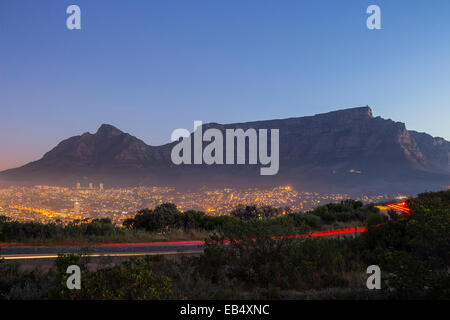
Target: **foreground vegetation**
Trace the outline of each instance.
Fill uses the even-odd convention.
[[[384,220],[378,210],[372,205],[363,206],[362,202],[349,200],[336,204],[330,204],[316,208],[313,212],[304,213],[291,213],[288,208],[283,209],[270,207],[238,206],[229,216],[209,216],[200,211],[191,210],[183,213],[178,210],[174,204],[164,204],[157,207],[153,210],[145,209],[138,212],[135,217],[124,222],[123,227],[113,224],[110,219],[78,220],[65,225],[59,223],[45,224],[31,222],[25,223],[10,220],[9,218],[0,216],[0,242],[6,243],[61,244],[89,244],[113,242],[140,242],[190,240],[203,240],[216,233],[239,236],[253,233],[261,229],[273,235],[282,235],[300,233],[327,228],[337,228],[345,226],[353,226],[368,222],[376,223]]]
[[[24,223],[11,220],[5,217],[0,216],[0,243],[11,244],[54,245],[58,244],[67,245],[77,245],[86,246],[104,243],[120,243],[151,242],[177,241],[186,240],[203,240],[209,236],[209,232],[192,229],[188,230],[178,229],[173,229],[169,231],[161,230],[156,232],[150,232],[143,230],[130,230],[113,224],[110,219],[96,219],[89,221],[75,221],[66,225],[55,223],[50,224],[32,223]]]
[[[450,299],[450,191],[432,193],[425,193],[407,202],[411,210],[411,215],[398,215],[391,212],[391,219],[378,226],[381,217],[371,208],[351,202],[319,208],[316,213],[323,223],[336,223],[344,216],[354,216],[372,227],[358,237],[294,240],[290,239],[274,240],[270,238],[274,231],[284,233],[280,226],[285,226],[290,233],[291,228],[312,228],[306,217],[296,214],[287,214],[277,218],[260,219],[253,209],[242,208],[235,214],[236,226],[230,229],[228,222],[214,227],[204,254],[176,259],[166,259],[161,256],[132,259],[122,264],[101,266],[95,269],[88,268],[86,257],[75,255],[62,255],[55,262],[55,268],[45,272],[39,269],[21,271],[17,265],[0,264],[0,297],[7,299],[27,298],[32,299],[228,299],[258,298],[267,299]],[[175,219],[158,224],[164,211],[171,210],[170,205],[159,208],[160,212],[141,212],[135,219],[128,221],[127,226],[132,230],[143,228],[149,230],[176,226]],[[77,263],[82,269],[82,289],[70,291],[66,287],[66,267]],[[370,290],[366,289],[367,267],[376,264],[382,269],[382,290]],[[223,245],[223,239],[233,239],[237,235],[242,235],[241,241],[232,241],[227,245]]]

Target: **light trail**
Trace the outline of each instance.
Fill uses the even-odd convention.
[[[388,207],[395,210],[405,213],[409,215],[410,213],[410,208],[408,208],[406,202],[400,202],[402,203],[394,204],[387,204],[387,208]]]
[[[328,230],[318,231],[302,234],[283,236],[274,236],[270,238],[274,240],[310,238],[349,234],[355,234],[368,231],[368,226],[357,226],[348,228]],[[135,252],[125,252],[97,253],[85,254],[85,256],[94,257],[127,257],[153,255],[165,255],[186,254],[199,253],[203,252],[203,249],[191,250],[182,250],[178,249],[177,251],[157,251]],[[130,247],[147,246],[151,247],[166,246],[188,246],[197,245],[201,246],[205,245],[206,241],[193,240],[195,241],[162,242],[138,243],[120,243],[102,244],[92,245],[96,247]],[[0,256],[6,260],[46,259],[54,259],[58,257],[58,254],[13,254],[9,255]],[[387,206],[395,210],[409,214],[410,214],[410,209],[406,207],[406,203],[403,202],[399,204],[389,204]],[[229,243],[233,241],[239,242],[243,240],[224,240],[223,243]],[[0,243],[0,246],[7,246],[11,248],[11,244]],[[373,227],[380,227],[383,224],[378,224]],[[251,239],[254,241],[257,239]],[[18,244],[14,244],[16,247]]]
[[[185,254],[189,254],[202,253],[204,250],[190,250],[186,251],[157,251],[153,252],[125,253],[103,253],[83,254],[83,256],[94,257],[130,257],[137,256],[160,255],[170,255]],[[40,259],[56,259],[58,256],[58,254],[34,254],[30,255],[24,254],[22,255],[3,255],[2,258],[6,260],[19,260]]]
[[[130,246],[151,246],[172,245],[191,245],[198,244],[202,245],[206,242],[205,241],[197,240],[193,240],[195,241],[190,241],[170,242],[160,242],[140,243],[121,243],[103,244],[99,244],[95,246],[125,246],[123,245]]]

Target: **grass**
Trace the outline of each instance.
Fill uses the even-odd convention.
[[[130,230],[123,228],[118,228],[112,233],[104,235],[68,234],[64,235],[58,233],[50,237],[20,237],[0,242],[0,245],[15,246],[25,245],[36,246],[51,246],[62,245],[71,246],[69,245],[77,246],[112,243],[134,243],[157,242],[188,241],[204,240],[210,237],[213,232],[193,229],[188,230],[178,229],[172,229],[168,231],[158,232],[152,232],[141,230]],[[360,226],[363,223],[354,221],[348,222],[336,222],[311,231],[315,231],[337,229]]]
[[[2,243],[3,246],[26,245],[38,246],[53,245],[72,245],[77,246],[112,243],[131,243],[154,242],[188,241],[200,240],[204,240],[209,237],[211,233],[209,232],[193,230],[186,231],[179,229],[175,229],[165,232],[156,232],[134,231],[123,229],[114,234],[110,234],[102,236],[71,235],[63,237],[60,235],[48,238],[29,238],[6,241]]]

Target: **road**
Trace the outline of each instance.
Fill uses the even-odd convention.
[[[89,248],[88,255],[92,257],[100,257],[104,256],[115,257],[127,257],[153,255],[197,254],[203,252],[203,241],[186,241],[182,242],[160,243],[126,244],[113,244],[99,245]],[[59,253],[85,253],[86,251],[79,247],[73,246],[3,246],[1,249],[1,256],[7,261],[13,260],[18,261],[30,260],[55,259]]]
[[[204,248],[204,241],[181,241],[179,242],[139,243],[115,244],[107,244],[99,245],[90,248],[87,255],[91,257],[126,257],[154,255],[198,254],[203,252]],[[5,260],[10,261],[40,260],[47,259],[55,259],[59,253],[86,253],[82,248],[74,246],[7,246],[2,246],[1,255]],[[352,236],[367,230],[364,226],[349,228],[314,232],[306,234],[299,234],[288,238],[301,239],[312,237],[322,237],[333,238],[343,236]]]
[[[181,241],[179,242],[140,243],[112,244],[104,244],[91,247],[87,254],[91,257],[127,257],[153,255],[201,254],[204,249],[204,241]],[[13,261],[52,260],[56,258],[59,253],[86,253],[82,248],[75,246],[14,246],[0,243],[1,251],[1,257],[8,261]],[[367,226],[358,226],[349,228],[321,231],[317,231],[310,233],[291,236],[289,238],[299,239],[319,237],[334,238],[344,236],[355,236],[360,233],[367,231]],[[406,207],[406,202],[398,204],[393,204],[387,205],[392,209],[405,213],[410,214],[410,209]]]

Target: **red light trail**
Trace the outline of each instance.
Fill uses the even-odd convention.
[[[387,208],[388,207],[395,210],[405,213],[409,215],[410,214],[410,210],[407,206],[406,202],[402,202],[398,204],[387,204]]]
[[[368,226],[358,226],[356,227],[319,231],[303,234],[292,235],[288,236],[275,236],[270,239],[297,239],[313,237],[317,237],[337,235],[356,233],[364,232],[368,230]],[[187,245],[198,244],[200,245],[205,244],[205,241],[184,241],[180,242],[167,242],[147,243],[143,243],[119,244],[121,243],[113,244],[103,244],[103,246],[136,246],[143,245],[141,246],[156,245]],[[407,202],[402,202],[398,204],[388,204],[387,207],[391,208],[398,211],[405,213],[410,214],[410,210],[407,206]],[[223,241],[226,243],[230,242],[230,240]],[[381,225],[381,224],[374,226],[377,227]]]
[[[292,235],[288,236],[275,236],[270,238],[274,240],[277,239],[297,239],[313,237],[317,237],[337,235],[356,233],[365,232],[368,228],[365,226],[359,226],[357,227],[320,231],[303,234]],[[190,245],[197,244],[201,245],[205,244],[205,241],[183,241],[179,242],[164,242],[142,243],[124,243],[104,244],[99,245],[101,246],[145,246],[176,245]],[[224,240],[223,243],[229,243],[231,240]],[[240,240],[234,240],[237,241],[242,241]],[[256,240],[255,238],[251,240]]]
[[[368,226],[358,226],[356,227],[319,231],[303,234],[292,235],[286,236],[276,236],[270,238],[272,239],[297,239],[313,237],[319,237],[337,235],[356,233],[364,232],[368,230]],[[101,244],[96,245],[99,246],[154,246],[169,245],[167,246],[176,245],[192,245],[196,244],[200,245],[204,245],[206,242],[197,240],[195,241],[164,242],[138,243],[123,243]],[[410,210],[407,206],[406,201],[398,204],[388,204],[387,207],[391,208],[398,211],[405,213],[410,214]],[[0,246],[13,245],[10,243],[0,243]],[[229,243],[231,240],[224,240],[223,243]],[[376,228],[382,224],[378,224],[380,225],[375,225]],[[240,241],[239,239],[234,241]]]

